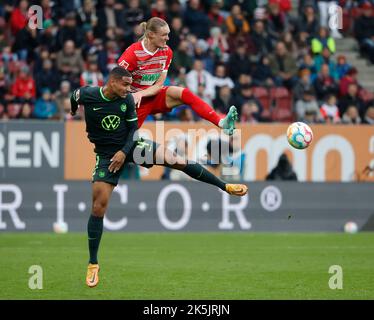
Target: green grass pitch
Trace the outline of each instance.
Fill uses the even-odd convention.
[[[238,299],[242,300],[253,299],[374,299],[374,233],[362,233],[351,235],[336,233],[132,233],[114,233],[104,232],[99,253],[100,270],[100,284],[95,288],[91,289],[85,286],[85,276],[88,256],[86,235],[82,233],[70,233],[62,235],[34,233],[26,233],[0,234],[0,299]],[[43,269],[43,290],[31,290],[28,286],[30,276],[28,272],[31,265],[40,265]],[[328,271],[331,265],[340,265],[343,270],[343,289],[330,290],[328,284],[331,275]]]

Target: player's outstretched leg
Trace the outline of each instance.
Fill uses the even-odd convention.
[[[233,184],[227,183],[214,175],[198,163],[190,161],[186,161],[175,153],[161,145],[157,149],[155,155],[156,159],[156,163],[178,170],[185,172],[186,174],[195,179],[216,186],[222,190],[230,194],[230,195],[243,196],[248,192],[248,187],[243,184]]]
[[[210,122],[223,129],[226,134],[231,135],[233,134],[235,127],[235,122],[238,118],[238,114],[235,105],[231,107],[227,115],[223,118],[217,114],[213,108],[203,100],[199,97],[193,93],[187,88],[182,88],[173,86],[168,88],[167,93],[167,100],[169,105],[176,106],[181,104],[185,104],[190,106],[200,117]]]

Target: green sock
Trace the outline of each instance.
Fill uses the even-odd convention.
[[[224,191],[227,189],[225,187],[226,183],[211,173],[206,169],[204,167],[197,163],[191,162],[189,162],[183,170],[186,174],[195,179],[203,182],[211,184],[216,186]]]
[[[88,221],[87,229],[88,233],[88,242],[90,258],[89,263],[93,264],[97,264],[98,262],[97,255],[101,238],[103,230],[103,217],[98,217],[91,215]]]

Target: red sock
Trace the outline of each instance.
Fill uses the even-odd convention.
[[[219,116],[210,105],[205,102],[199,97],[191,92],[188,88],[185,88],[182,92],[181,99],[184,103],[185,104],[191,106],[192,109],[202,118],[209,121],[217,126],[222,117]]]

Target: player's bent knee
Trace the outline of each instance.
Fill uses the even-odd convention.
[[[99,217],[103,217],[107,209],[108,205],[108,201],[101,199],[99,200],[94,200],[93,204],[92,213],[95,216]]]

